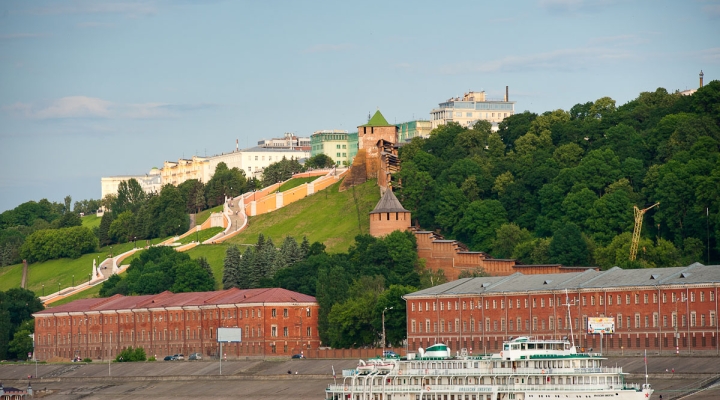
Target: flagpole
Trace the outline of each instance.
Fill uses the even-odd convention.
[[[647,364],[647,350],[645,349],[644,359],[645,367],[645,382],[647,388],[648,379]]]

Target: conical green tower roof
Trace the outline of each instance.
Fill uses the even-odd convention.
[[[368,122],[367,124],[363,125],[360,126],[362,127],[369,127],[394,126],[390,124],[389,124],[379,110],[372,116],[372,117]]]

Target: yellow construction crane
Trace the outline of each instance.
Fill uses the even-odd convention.
[[[645,212],[661,204],[658,202],[649,207],[641,210],[636,206],[634,206],[634,215],[635,223],[630,251],[630,261],[634,261],[636,258],[642,226],[643,219]]]

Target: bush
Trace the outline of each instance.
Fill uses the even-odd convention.
[[[146,361],[147,359],[146,354],[144,348],[140,347],[133,349],[131,346],[121,351],[121,353],[117,355],[115,361],[118,362],[131,362]]]
[[[99,243],[97,238],[89,228],[80,226],[57,229],[45,229],[34,232],[27,237],[21,248],[20,254],[22,258],[26,259],[30,262],[38,262],[65,257],[72,258],[78,258],[83,254],[95,251]]]
[[[148,358],[148,361],[156,361],[156,360],[155,356],[152,356]]]
[[[88,363],[92,362],[92,359],[86,357],[86,358],[83,359],[82,362]]]

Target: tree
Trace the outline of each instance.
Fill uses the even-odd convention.
[[[527,229],[521,228],[517,225],[513,223],[508,223],[500,226],[496,231],[496,236],[491,245],[493,255],[497,258],[511,258],[514,250],[517,245],[523,242],[529,241],[532,237],[531,233]]]
[[[223,289],[227,289],[240,286],[239,277],[240,279],[239,270],[241,259],[241,254],[239,249],[235,244],[227,248],[223,266],[223,277],[222,281],[223,285]]]
[[[454,232],[457,236],[475,250],[482,250],[486,251],[491,247],[496,231],[499,227],[507,222],[507,214],[501,203],[497,200],[480,200],[470,203],[461,219],[458,223]]]
[[[587,264],[588,254],[587,245],[582,236],[582,233],[578,226],[572,223],[568,223],[555,232],[549,247],[549,253],[551,262],[569,266],[581,266]]]
[[[97,236],[99,241],[99,246],[106,246],[113,243],[110,234],[110,227],[114,219],[111,213],[105,212],[101,220],[99,228],[97,232]]]
[[[268,166],[263,170],[263,183],[265,186],[269,186],[275,183],[284,181],[290,179],[293,174],[303,171],[303,169],[299,162],[294,158],[289,160],[283,157],[283,159]]]
[[[305,163],[305,168],[311,168],[318,169],[327,168],[331,168],[335,166],[335,163],[332,158],[322,153],[319,153],[314,156],[310,157]]]
[[[27,360],[29,359],[28,354],[31,354],[33,351],[33,342],[31,336],[30,338],[31,332],[28,330],[20,330],[14,333],[13,339],[8,346],[10,352],[15,354],[16,357],[20,359]]]

